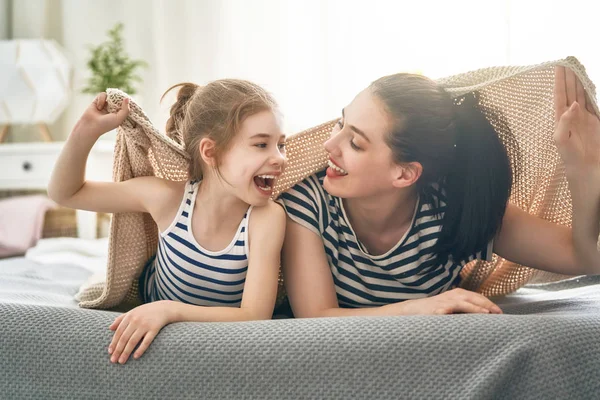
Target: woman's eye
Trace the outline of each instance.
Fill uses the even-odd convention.
[[[350,146],[355,150],[361,150],[361,148],[354,143],[353,140],[350,140]]]
[[[265,143],[259,143],[254,145],[257,147],[262,148],[266,148],[267,146],[267,144]]]
[[[286,146],[286,144],[285,143],[282,143],[278,144],[278,146],[280,150],[284,150]]]
[[[337,125],[341,130],[343,127],[343,122],[341,119],[337,121]]]

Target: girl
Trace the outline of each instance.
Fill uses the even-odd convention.
[[[449,95],[432,81],[421,76],[401,74],[380,78],[360,93],[342,112],[342,116],[325,146],[329,157],[329,168],[310,177],[282,195],[288,218],[282,263],[288,297],[295,317],[469,313],[501,313],[499,307],[480,294],[455,288],[459,281],[459,272],[467,262],[476,258],[489,260],[493,252],[513,262],[557,273],[571,275],[600,273],[600,256],[596,248],[599,232],[600,206],[600,123],[586,97],[584,90],[572,71],[558,67],[555,80],[556,142],[565,166],[573,203],[573,228],[557,225],[532,216],[508,203],[512,181],[509,159],[494,129],[483,115],[475,97],[469,94],[454,104]]]
[[[90,182],[84,180],[86,159],[93,145],[101,135],[119,126],[129,114],[129,106],[126,98],[119,113],[107,113],[106,108],[106,93],[101,93],[84,113],[72,131],[56,164],[48,190],[49,197],[67,207],[109,213],[148,212],[157,224],[160,234],[156,257],[147,266],[139,282],[144,304],[118,317],[109,328],[115,332],[108,349],[112,362],[125,363],[135,348],[134,358],[140,358],[163,326],[178,321],[237,321],[269,319],[272,315],[276,297],[280,252],[285,229],[285,212],[270,199],[274,184],[284,169],[284,137],[276,103],[264,89],[247,81],[237,80],[219,80],[202,87],[188,83],[173,86],[180,88],[167,125],[167,135],[175,137],[180,135],[191,158],[188,182],[175,182],[153,177],[141,177],[118,183]]]

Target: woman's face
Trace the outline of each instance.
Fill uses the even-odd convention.
[[[392,161],[392,153],[384,138],[392,128],[392,122],[382,102],[367,88],[358,94],[350,104],[342,110],[342,116],[332,131],[332,136],[324,145],[326,150],[329,154],[329,164],[324,182],[324,188],[332,195],[344,198],[350,198],[369,197],[379,195],[394,189],[393,181],[398,177],[399,166]]]

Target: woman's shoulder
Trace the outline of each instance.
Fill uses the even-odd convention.
[[[329,204],[331,204],[331,196],[327,193],[323,187],[323,182],[325,175],[325,171],[320,171],[305,178],[281,194],[277,199],[277,203],[284,207],[286,214],[295,222],[309,229],[317,234],[326,226],[329,220]]]
[[[323,186],[325,176],[325,170],[311,174],[282,193],[281,197],[284,199],[301,195],[301,196],[311,198],[315,200],[318,198],[323,198],[328,195]]]

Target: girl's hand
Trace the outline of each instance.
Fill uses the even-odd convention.
[[[459,288],[456,288],[431,297],[421,299],[409,300],[392,305],[398,307],[401,315],[445,314],[462,313],[468,313],[501,314],[502,312],[498,306],[481,294]]]
[[[134,354],[134,358],[139,358],[147,349],[161,329],[170,322],[170,309],[169,305],[170,301],[158,301],[139,306],[132,310],[116,318],[114,322],[110,325],[109,329],[115,331],[113,338],[109,346],[108,351],[111,356],[111,362],[118,362],[124,364],[140,341],[142,342]]]
[[[109,113],[107,110],[107,104],[106,102],[107,96],[104,92],[97,95],[95,99],[82,115],[72,131],[76,132],[80,132],[80,134],[97,138],[106,133],[116,128],[123,123],[129,114],[130,110],[129,103],[129,98],[125,98],[122,103],[121,108],[117,113]]]
[[[600,169],[600,121],[588,99],[581,83],[573,71],[564,67],[557,67],[555,71],[555,82],[554,95],[556,126],[554,137],[558,151],[565,164],[567,173],[572,176],[580,176],[585,179],[586,175],[590,173],[598,173]]]

